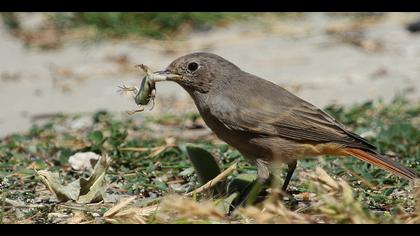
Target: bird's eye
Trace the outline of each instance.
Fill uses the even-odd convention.
[[[193,62],[192,62],[188,64],[188,70],[192,72],[196,71],[198,69],[199,65],[197,63]]]

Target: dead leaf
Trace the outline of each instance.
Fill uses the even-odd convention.
[[[41,180],[46,186],[56,197],[59,201],[77,200],[78,197],[80,193],[80,182],[81,181],[77,180],[67,185],[66,186],[62,184],[58,173],[54,173],[44,170],[40,170],[42,171],[37,171],[38,175],[40,176]]]
[[[106,184],[105,177],[105,173],[104,171],[95,181],[92,185],[90,185],[91,181],[85,181],[84,179],[80,179],[81,187],[81,191],[87,190],[87,193],[83,195],[80,195],[77,201],[79,203],[86,203],[99,202],[103,200],[104,200],[105,196]]]
[[[106,171],[110,164],[110,159],[107,157],[101,157],[95,167],[91,176],[87,180],[82,178],[80,180],[80,194],[79,198],[77,202],[80,203],[85,203],[98,202],[104,200],[105,196],[106,184],[105,177]]]
[[[38,175],[40,176],[41,180],[47,187],[57,198],[60,201],[64,201],[73,200],[79,203],[87,203],[98,202],[104,200],[105,196],[105,192],[107,187],[105,179],[106,170],[107,170],[110,164],[110,158],[106,156],[102,156],[96,164],[93,171],[92,175],[87,179],[82,178],[78,179],[67,185],[63,185],[58,174],[59,173],[53,173],[45,170],[37,171]]]

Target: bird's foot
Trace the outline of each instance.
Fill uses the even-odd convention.
[[[296,199],[293,195],[293,191],[281,191],[279,195],[279,196],[281,199],[285,204],[293,209],[297,207],[299,202]]]

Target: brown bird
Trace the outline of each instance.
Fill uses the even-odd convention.
[[[409,180],[418,179],[418,173],[378,153],[375,147],[362,137],[350,131],[325,112],[291,93],[285,89],[273,83],[243,71],[232,63],[217,55],[209,53],[193,53],[181,57],[172,62],[165,71],[157,72],[164,80],[174,81],[183,87],[192,97],[200,113],[208,127],[221,139],[238,150],[246,159],[257,164],[259,180],[266,180],[269,176],[269,163],[280,162],[288,164],[288,172],[282,189],[286,190],[291,177],[296,167],[297,160],[307,157],[326,155],[353,156],[361,160],[377,166]]]

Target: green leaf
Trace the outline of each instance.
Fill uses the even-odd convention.
[[[221,173],[220,167],[215,159],[211,153],[197,145],[193,144],[187,144],[185,148],[188,156],[192,163],[201,184],[204,184],[211,180]],[[224,183],[219,183],[216,187],[219,194],[224,194]]]
[[[233,206],[233,202],[236,200],[239,195],[239,193],[238,192],[234,192],[227,197],[216,202],[216,207],[220,209],[220,210],[226,214],[228,214],[230,211],[231,206]]]
[[[101,143],[103,139],[103,135],[101,131],[94,131],[89,133],[88,132],[87,139],[90,141],[95,144],[96,144],[96,145]]]

